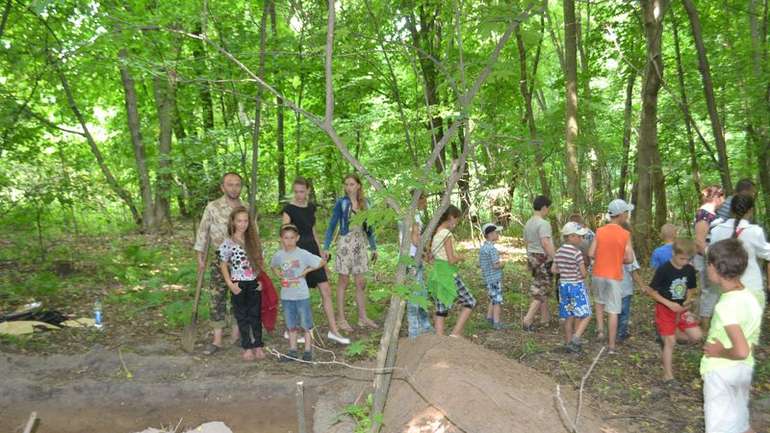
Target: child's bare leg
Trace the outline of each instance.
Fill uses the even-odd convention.
[[[693,344],[698,342],[702,339],[704,334],[699,327],[695,327],[691,328],[688,328],[683,332],[678,329],[676,331],[676,341],[680,342]]]
[[[618,318],[618,314],[612,313],[608,313],[608,329],[609,341],[608,345],[610,350],[614,350],[615,349],[617,333]]]
[[[574,321],[574,317],[570,317],[563,321],[564,325],[564,331],[565,343],[569,343],[571,340],[573,335]]]
[[[333,333],[337,335],[341,335],[337,326],[336,319],[334,312],[334,307],[332,298],[331,287],[328,281],[324,282],[318,284],[320,290],[322,299],[323,307],[330,329]]]
[[[673,353],[674,347],[676,343],[676,339],[675,335],[662,336],[664,345],[661,354],[664,372],[664,381],[673,380],[673,370],[672,363]]]
[[[492,312],[493,322],[496,323],[500,323],[501,319],[501,305],[497,304],[492,306]]]
[[[600,336],[604,336],[605,332],[604,327],[604,304],[595,303],[596,315],[596,324],[597,334]]]
[[[576,319],[576,323],[574,332],[573,337],[581,338],[585,331],[589,323],[590,319],[590,317],[584,317],[586,318],[582,318]]]
[[[550,322],[550,314],[548,302],[548,298],[545,296],[543,296],[539,308],[540,316],[540,320],[541,324],[545,325]]]
[[[349,332],[351,329],[347,322],[345,318],[345,293],[349,280],[349,276],[344,274],[338,274],[337,297],[337,325],[344,330]]]
[[[434,325],[436,333],[436,335],[443,336],[444,334],[445,317],[437,315],[435,315],[434,318]]]
[[[494,307],[491,301],[488,303],[488,307],[486,316],[488,320],[491,319],[494,321]]]
[[[456,336],[462,336],[463,329],[465,324],[472,313],[472,309],[464,306],[461,310],[456,323],[452,331],[451,335]]]
[[[292,350],[296,351],[298,347],[297,346],[297,341],[298,333],[297,329],[290,329],[289,332],[289,346],[290,350]]]
[[[533,322],[536,314],[540,308],[542,302],[540,297],[534,297],[529,307],[528,311],[523,320],[523,325],[527,326],[531,325]]]
[[[311,352],[312,350],[312,345],[313,341],[312,330],[305,330],[304,333],[305,340],[304,347],[304,351],[307,352]]]

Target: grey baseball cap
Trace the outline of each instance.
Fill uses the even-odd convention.
[[[615,199],[609,203],[608,208],[608,213],[610,217],[618,216],[624,213],[633,211],[634,206],[621,199]]]

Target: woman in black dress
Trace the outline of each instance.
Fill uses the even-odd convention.
[[[283,224],[294,224],[299,230],[300,238],[298,242],[298,247],[318,256],[323,256],[327,259],[326,254],[321,254],[319,241],[314,229],[316,206],[308,201],[309,184],[306,179],[299,177],[293,181],[293,199],[282,209]],[[339,331],[335,318],[331,289],[325,267],[307,274],[306,280],[309,287],[318,287],[321,292],[323,306],[330,328],[327,338],[342,344],[349,344],[350,340],[342,335]]]

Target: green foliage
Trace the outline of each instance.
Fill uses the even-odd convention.
[[[348,405],[345,409],[345,413],[354,420],[356,424],[354,432],[357,433],[365,433],[371,431],[371,412],[373,404],[373,395],[368,393],[365,404],[354,404]],[[377,413],[374,418],[377,423],[382,423],[382,414]]]

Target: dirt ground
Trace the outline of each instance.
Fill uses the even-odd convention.
[[[469,432],[502,433],[544,433],[568,431],[565,426],[573,423],[578,400],[576,392],[568,387],[559,390],[560,405],[556,396],[556,383],[545,375],[487,349],[483,349],[464,339],[426,335],[417,338],[402,340],[399,346],[396,377],[391,389],[384,416],[385,431],[391,433],[426,433],[440,430],[449,433]],[[587,395],[583,403],[578,424],[580,431],[621,433],[625,430],[601,420]],[[567,411],[570,419],[566,421],[561,410]]]
[[[41,420],[38,433],[135,432],[151,427],[182,431],[208,421],[223,421],[236,433],[285,433],[297,431],[295,390],[297,381],[303,381],[305,388],[305,414],[309,431],[328,432],[330,424],[351,425],[338,419],[347,399],[353,402],[360,378],[321,367],[296,366],[280,373],[272,370],[276,364],[271,360],[260,365],[241,362],[234,347],[212,358],[191,357],[186,355],[165,355],[176,350],[162,343],[136,347],[132,353],[97,346],[82,355],[62,354],[43,357],[8,353],[0,354],[0,390],[0,432],[20,432],[30,413],[36,411]]]

